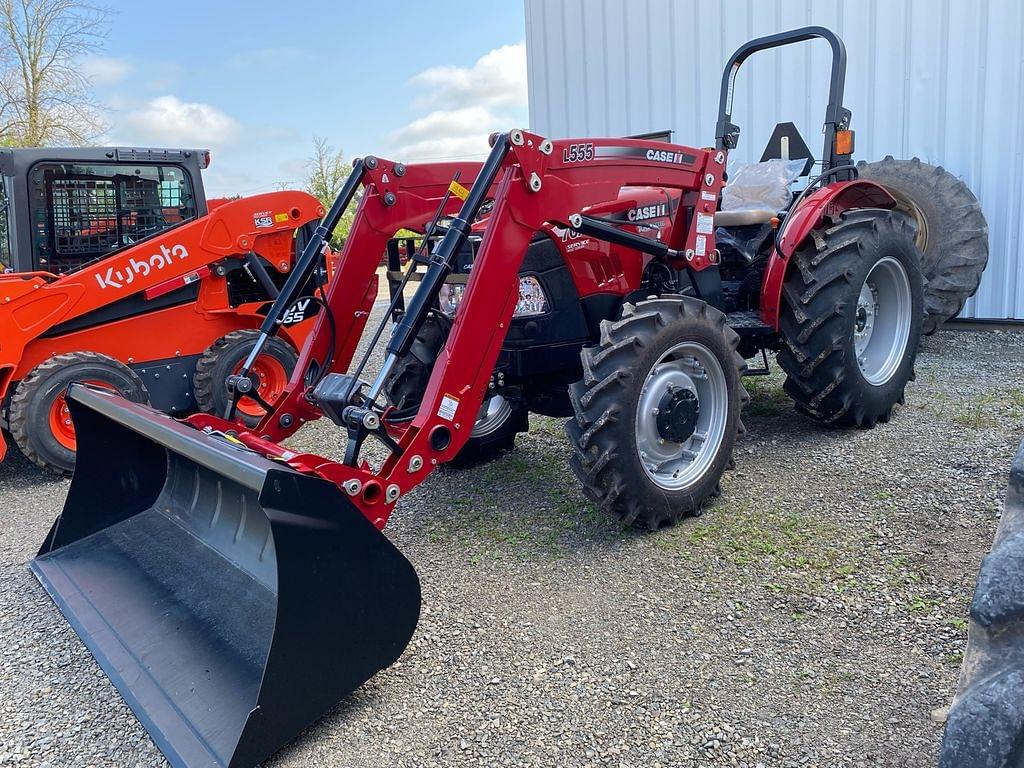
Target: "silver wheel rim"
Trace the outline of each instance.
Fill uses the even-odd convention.
[[[867,276],[859,294],[855,314],[853,332],[854,348],[859,368],[865,379],[874,386],[881,386],[892,378],[900,366],[909,341],[912,312],[912,301],[909,277],[902,263],[893,257],[887,256],[875,263]]]
[[[637,410],[635,429],[637,448],[641,464],[650,479],[663,490],[678,491],[691,487],[705,475],[718,453],[725,436],[728,413],[728,385],[723,368],[717,357],[705,345],[695,342],[684,342],[668,350],[652,368],[643,385]],[[682,443],[671,441],[661,436],[657,423],[659,407],[665,396],[681,388],[688,389],[697,398],[698,416],[693,434]]]
[[[491,434],[500,429],[512,412],[512,406],[502,395],[494,394],[484,400],[471,433],[471,438],[480,438]]]

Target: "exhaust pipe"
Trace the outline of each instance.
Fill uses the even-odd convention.
[[[245,768],[266,759],[377,672],[396,662],[410,640],[420,616],[420,586],[413,566],[334,484],[303,473],[108,392],[75,384],[66,397],[79,438],[76,468],[65,506],[30,568],[173,766]]]

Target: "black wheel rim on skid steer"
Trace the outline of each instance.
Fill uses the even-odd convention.
[[[30,567],[173,766],[241,768],[264,760],[404,651],[418,622],[421,589],[413,567],[334,484],[298,472],[105,391],[73,385],[67,398],[80,439],[77,466],[65,507]]]

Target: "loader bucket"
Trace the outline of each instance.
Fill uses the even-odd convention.
[[[332,483],[301,473],[108,392],[73,384],[67,397],[78,437],[77,465],[65,507],[30,567],[172,765],[178,767],[249,767],[268,757],[377,672],[396,661],[411,638],[419,617],[420,587],[414,568]]]

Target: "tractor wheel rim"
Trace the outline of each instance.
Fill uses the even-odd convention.
[[[256,391],[264,401],[273,404],[280,398],[289,380],[288,372],[280,361],[273,357],[267,355],[263,355],[257,358],[250,371],[250,375],[256,385]],[[237,410],[241,415],[258,418],[265,415],[265,410],[256,402],[250,398],[243,398],[238,402]],[[240,362],[232,373],[238,373],[244,363]]]
[[[887,255],[876,262],[866,277],[858,298],[853,331],[854,348],[858,365],[863,376],[871,385],[880,386],[889,381],[900,367],[909,341],[912,316],[912,302],[910,281],[903,263]]]
[[[922,211],[915,201],[909,197],[890,187],[885,188],[892,194],[897,203],[897,209],[913,218],[916,224],[915,243],[916,247],[923,253],[928,246],[929,234],[928,222]]]
[[[482,405],[471,433],[471,438],[479,438],[492,434],[501,428],[512,412],[512,406],[502,395],[494,394],[487,398]]]
[[[67,403],[64,392],[61,392],[51,403],[48,416],[48,423],[52,435],[61,446],[71,451],[77,451],[77,440],[74,426]],[[113,389],[109,383],[97,380],[88,380],[80,383]]]
[[[711,350],[702,344],[690,341],[678,344],[663,354],[649,372],[642,387],[635,420],[636,447],[641,465],[648,476],[659,488],[672,491],[684,490],[700,480],[714,461],[724,440],[728,415],[728,383],[721,363]],[[658,417],[665,405],[679,395],[685,396],[691,409],[690,434],[685,439],[666,436],[664,421],[659,425]]]

